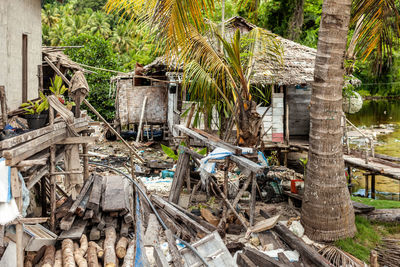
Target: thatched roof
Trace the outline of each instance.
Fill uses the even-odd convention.
[[[259,84],[268,84],[291,85],[311,83],[314,78],[314,69],[316,54],[316,49],[311,48],[281,37],[276,37],[281,43],[283,50],[283,64],[279,64],[276,62],[271,62],[269,59],[262,56],[257,56],[254,65],[254,73],[252,77],[252,83]]]
[[[278,36],[276,38],[280,41],[283,49],[283,64],[279,64],[262,55],[255,56],[255,60],[253,68],[253,75],[251,79],[252,84],[269,84],[286,85],[309,84],[314,80],[314,68],[317,50],[300,44],[282,37]],[[247,33],[256,27],[256,26],[250,23],[240,16],[237,16],[226,20],[226,36],[229,40],[237,29],[239,29],[242,35]],[[176,64],[176,60],[169,60],[169,65],[164,57],[159,57],[144,68],[150,72],[156,72],[164,69],[168,69],[172,71],[181,71],[183,66],[180,64]]]
[[[67,55],[65,55],[63,51],[64,49],[49,47],[43,47],[42,49],[43,59],[46,55],[48,57],[50,61],[56,65],[60,64],[60,66],[66,69],[69,69],[73,71],[82,71],[86,72],[84,68],[83,68],[78,64],[70,59]]]

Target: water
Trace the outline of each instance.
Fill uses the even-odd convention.
[[[383,154],[396,157],[400,157],[400,100],[377,100],[375,101],[365,101],[362,109],[357,113],[352,115],[348,115],[348,119],[357,126],[361,126],[372,127],[370,126],[385,124],[383,125],[392,124],[396,127],[393,133],[378,137],[379,145],[375,147],[376,153]],[[398,181],[381,176],[376,176],[376,182],[377,198],[382,199],[391,199],[400,200],[400,182]],[[361,172],[357,171],[354,174],[356,178],[353,182],[355,186],[352,191],[364,196],[365,190],[365,179]]]

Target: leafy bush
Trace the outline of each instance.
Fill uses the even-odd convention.
[[[66,45],[75,46],[84,45],[83,48],[66,49],[65,53],[74,61],[84,64],[112,70],[118,70],[119,66],[118,57],[113,51],[111,44],[99,35],[94,36],[87,34],[83,34],[79,36],[70,38],[65,41]],[[90,90],[88,100],[106,120],[111,121],[113,120],[115,113],[115,104],[114,99],[110,97],[109,91],[110,87],[109,84],[110,78],[115,74],[109,72],[97,70],[95,74],[88,74],[86,76]]]

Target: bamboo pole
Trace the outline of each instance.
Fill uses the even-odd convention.
[[[139,141],[142,136],[142,129],[144,116],[147,100],[147,96],[145,96],[144,99],[142,107],[141,114],[140,118],[138,131],[137,133],[136,142],[140,142]]]
[[[135,156],[141,163],[145,162],[143,158],[139,155],[137,150],[136,147],[132,146],[127,143],[125,139],[123,139],[119,133],[107,122],[104,118],[86,99],[83,99],[83,103],[109,128],[111,132],[117,136],[124,144]],[[70,88],[71,84],[71,83],[65,76],[48,58],[49,57],[45,57],[45,60],[50,66],[63,80]]]

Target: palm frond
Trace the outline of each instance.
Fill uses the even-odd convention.
[[[276,35],[267,30],[257,27],[250,31],[246,37],[249,41],[247,47],[245,47],[243,52],[249,55],[247,68],[246,69],[246,76],[249,81],[252,74],[253,66],[255,62],[256,58],[262,57],[266,59],[274,65],[283,65],[283,53],[284,55],[283,47]]]
[[[399,23],[400,16],[396,6],[395,0],[353,0],[352,23],[355,24],[359,21],[361,21],[359,34],[356,38],[358,45],[358,52],[365,61],[374,51],[376,55],[376,60],[377,72],[380,72],[384,63],[385,56],[387,56],[388,62],[391,63],[392,49],[400,34],[400,28]]]
[[[362,261],[351,255],[345,252],[334,246],[330,246],[328,245],[319,250],[319,253],[324,257],[336,267],[346,266],[347,267],[362,267],[366,265],[362,262]]]

